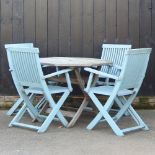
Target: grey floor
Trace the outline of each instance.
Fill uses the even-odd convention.
[[[84,155],[135,155],[155,155],[155,110],[138,111],[144,119],[148,125],[150,129],[149,131],[139,131],[126,134],[124,137],[116,137],[112,131],[106,123],[103,123],[97,126],[94,130],[90,131],[85,129],[86,126],[92,118],[88,114],[84,114],[73,128],[69,129],[63,128],[60,123],[53,123],[47,132],[43,134],[38,134],[34,131],[12,127],[13,128],[8,128],[8,124],[12,118],[5,115],[6,111],[1,110],[0,113],[0,155],[17,155],[15,154],[24,155]],[[129,124],[130,120],[126,119],[122,119],[121,126],[125,126]]]

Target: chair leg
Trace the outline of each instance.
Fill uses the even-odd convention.
[[[36,105],[35,108],[39,111],[45,102],[46,101],[44,96]]]
[[[124,116],[128,116],[132,115],[133,118],[138,125],[139,123],[136,117],[133,115],[132,114],[128,108],[126,112],[128,114]],[[122,105],[121,106],[120,110],[123,106],[123,101],[121,101],[121,99],[117,97],[116,96],[115,100],[117,103],[118,104]],[[121,118],[117,118],[115,115],[115,120],[116,122]]]
[[[26,104],[24,104],[15,116],[11,122],[10,121],[9,127],[11,127],[15,124],[13,123],[18,123],[19,121],[26,111],[27,107],[26,108]]]
[[[100,111],[97,115],[90,123],[87,127],[87,129],[91,129],[90,130],[95,127],[97,123],[101,120],[101,119],[103,116],[108,123],[114,132],[117,136],[124,136],[124,134],[112,118],[108,113],[108,112],[104,110],[105,111]]]
[[[20,104],[22,104],[23,100],[22,98],[19,98],[9,110],[7,113],[8,116],[11,116],[13,114]],[[32,93],[29,97],[29,99],[33,100],[34,97]],[[28,92],[27,95],[29,94]]]
[[[99,122],[103,116],[101,116],[103,115],[99,112],[93,120],[88,124],[87,129],[90,130],[94,128]]]
[[[32,96],[31,94],[32,98],[30,98],[27,96],[25,92],[20,92],[20,95],[22,99],[23,99],[26,104],[26,105],[30,112],[31,117],[34,119],[36,119],[40,122],[44,121],[45,120],[41,118],[39,112],[38,112],[36,108],[35,110],[35,108],[30,101],[32,99],[34,95],[32,93]]]
[[[25,128],[33,129],[34,130],[38,130],[39,128],[40,127],[32,125],[21,123],[19,122],[22,117],[26,111],[27,110],[27,106],[28,105],[24,104],[17,114],[10,123],[9,126],[10,127],[15,126]]]
[[[117,101],[117,96],[115,100],[115,101],[119,108],[121,109],[123,105],[122,104],[118,99]],[[127,110],[124,114],[125,116],[129,116],[129,114]],[[119,110],[118,109],[118,111],[119,111]]]
[[[23,103],[23,99],[21,98],[19,98],[9,110],[7,113],[8,116],[11,116],[15,111],[18,107],[20,105]],[[34,94],[31,94],[29,97],[30,100],[33,100],[34,98]],[[34,119],[33,113],[32,115],[31,112],[28,108],[28,111],[31,117]]]
[[[29,114],[31,117],[31,118],[36,119],[38,119],[40,121],[44,120],[46,118],[44,118],[38,114],[37,116],[33,114],[35,113],[32,112],[32,110],[36,109],[31,105],[31,101],[35,98],[33,97],[36,95],[32,94],[28,97],[23,93],[20,94],[22,94],[20,100],[21,100],[26,103],[24,103],[24,104],[16,115],[13,119],[9,125],[9,127],[14,126],[12,125],[24,127],[30,126],[28,127],[33,129],[35,127],[31,125],[23,124],[19,123],[20,120],[26,111],[27,110]],[[42,118],[39,118],[40,117]]]
[[[134,98],[134,95],[132,96],[127,100],[123,97],[120,98],[120,99],[123,104],[123,106],[121,110],[116,114],[115,118],[118,120],[124,115],[122,114],[126,112],[124,111],[128,111],[128,112],[132,118],[133,118],[137,125],[141,127],[141,128],[145,130],[149,130],[148,126],[147,126],[138,114],[133,108],[131,105],[132,102]]]
[[[35,117],[29,108],[27,108],[27,110],[32,119],[37,119]],[[35,94],[31,94],[29,97],[30,102],[34,102],[33,101],[35,97]]]
[[[129,110],[131,115],[136,122],[139,122],[136,124],[141,125],[145,125],[147,129],[148,129],[147,125],[146,125],[139,115],[134,109],[131,105],[130,105],[128,109]],[[121,99],[122,103],[126,104],[124,103],[127,101],[125,97],[122,97]],[[134,99],[132,99],[132,102],[130,103],[132,103]]]
[[[128,109],[132,102],[135,97],[135,95],[131,95],[128,99],[129,100],[122,100],[124,98],[120,97],[118,98],[120,99],[116,98],[117,101],[119,101],[119,99],[122,104],[122,106],[118,113],[117,113],[115,117],[117,121],[118,120],[124,115],[124,114]]]
[[[68,126],[68,122],[61,112],[59,110],[57,114],[57,115],[62,124],[66,127]],[[68,96],[68,95],[64,98],[66,99]],[[68,94],[69,94],[69,93],[68,92]]]
[[[140,125],[143,126],[145,127],[142,129],[146,130],[149,130],[148,126],[147,126],[138,114],[133,108],[131,105],[129,108],[132,114],[136,117],[139,122]]]
[[[117,136],[124,136],[124,134],[115,122],[112,118],[107,112],[108,111],[101,111],[104,117],[108,123],[111,127],[114,132]]]
[[[22,102],[23,102],[23,99],[21,98],[19,98],[9,110],[7,113],[8,116],[11,116]]]
[[[94,124],[98,124],[96,123],[99,122],[102,117],[101,118],[101,113],[102,115],[108,123],[114,132],[117,136],[124,136],[124,134],[112,118],[108,113],[107,110],[109,110],[109,106],[110,108],[112,103],[113,105],[113,99],[116,97],[114,96],[108,99],[105,105],[103,106],[94,94],[95,93],[90,92],[88,93],[94,103],[100,112],[99,113],[95,118]],[[92,124],[93,126],[93,121]],[[91,123],[90,124],[91,126]]]
[[[60,113],[59,111],[64,102],[68,96],[69,94],[68,90],[67,92],[64,93],[58,102],[53,108],[53,106],[54,102],[53,104],[54,99],[52,102],[52,99],[49,94],[46,94],[46,95],[49,100],[48,100],[50,104],[50,105],[53,109],[50,114],[49,114],[44,122],[40,128],[39,127],[38,133],[42,133],[46,131],[49,126],[57,114],[59,113],[58,118],[59,116],[60,121],[64,124],[66,124],[66,122],[67,120],[63,118],[65,117],[60,117]],[[67,123],[68,125],[68,122]]]

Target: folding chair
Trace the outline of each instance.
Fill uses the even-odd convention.
[[[23,127],[36,130],[40,133],[46,131],[51,122],[55,119],[57,120],[59,119],[64,126],[65,126],[69,125],[67,121],[60,111],[59,111],[62,105],[72,90],[72,89],[68,72],[72,70],[70,69],[64,69],[47,75],[43,75],[42,69],[41,66],[39,59],[39,49],[37,48],[14,48],[10,47],[12,48],[7,48],[7,53],[9,64],[10,69],[14,83],[19,94],[21,99],[24,101],[24,104],[16,115],[13,119],[9,125],[10,127],[13,126]],[[52,109],[52,110],[48,116],[40,115],[39,113],[33,105],[31,101],[31,97],[29,98],[27,94],[27,92],[28,92],[35,95],[37,94],[41,94],[45,96],[46,101],[48,101],[49,105]],[[61,74],[65,74],[68,86],[69,87],[65,87],[48,85],[47,84],[45,80],[53,76],[56,76]],[[28,108],[34,118],[40,122],[43,122],[41,126],[36,126],[24,123],[19,122],[27,110]],[[59,94],[60,92],[62,95],[58,101],[57,104],[54,100],[51,95],[55,94]]]
[[[13,47],[14,48],[19,48],[17,47],[22,48],[32,48],[34,47],[33,43],[17,43],[15,44],[5,44],[5,48],[7,48],[5,49]],[[9,110],[7,113],[8,116],[10,116],[16,111],[20,104],[21,105],[23,103],[23,99],[21,98],[17,99],[17,100]],[[35,108],[40,112],[41,112],[42,106],[46,101],[44,97],[36,104]],[[28,92],[27,92],[29,95],[32,101],[34,99],[34,95],[33,95]],[[50,84],[54,84],[56,83],[50,80],[48,81]],[[47,66],[42,66],[43,68],[45,67],[49,67]]]
[[[119,76],[104,73],[100,71],[97,71],[93,69],[87,68],[85,70],[90,72],[93,76],[93,74],[96,74],[117,80],[114,86],[107,85],[92,87],[89,84],[85,90],[88,94],[97,108],[98,108],[99,112],[97,115],[90,123],[87,127],[87,129],[93,129],[98,123],[106,120],[114,132],[117,136],[122,136],[127,132],[136,130],[141,129],[148,130],[147,126],[143,121],[138,114],[133,108],[131,105],[137,94],[143,81],[147,67],[151,50],[150,48],[146,48],[142,49],[137,49],[129,50],[125,55],[125,59],[124,61],[122,70]],[[131,117],[135,121],[137,125],[136,126],[123,129],[120,129],[118,125],[117,126],[117,121],[121,119],[125,112],[128,112]],[[114,103],[115,102],[116,102],[122,105],[120,110],[119,110],[113,118],[109,113],[109,109],[110,110]],[[104,95],[109,97],[105,103],[104,105],[99,101],[96,95],[97,94]],[[88,83],[91,83],[91,78],[90,78],[88,82]]]
[[[26,47],[30,48],[33,48],[33,43],[20,43],[16,44],[5,44],[5,48],[7,48],[5,49],[13,47],[15,48],[18,47],[16,48],[21,47],[28,48]],[[15,112],[18,107],[23,101],[20,97],[13,105],[9,110],[7,113],[8,116],[10,116]]]
[[[107,60],[112,62],[112,64],[110,65],[106,65],[102,66],[100,71],[104,73],[107,73],[112,75],[119,76],[120,72],[121,72],[124,59],[125,55],[126,54],[128,50],[130,50],[132,46],[131,45],[123,44],[103,44],[102,47],[102,52],[101,59]],[[98,81],[95,83],[98,85],[113,85],[115,84],[115,80],[114,79],[110,79],[109,81],[109,78],[101,75],[98,76]],[[117,105],[120,109],[121,108],[121,104],[117,103]],[[117,109],[110,109],[113,111],[117,111]],[[128,115],[128,113],[125,113],[125,115]]]

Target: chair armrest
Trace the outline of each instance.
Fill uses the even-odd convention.
[[[49,78],[55,76],[60,75],[65,73],[69,73],[67,72],[72,71],[72,69],[64,69],[50,74],[48,74],[44,76],[43,75],[43,79]]]
[[[84,68],[84,70],[89,72],[92,73],[99,75],[104,77],[109,78],[116,80],[119,80],[119,76],[118,78],[117,76],[106,73],[100,71],[90,68]]]

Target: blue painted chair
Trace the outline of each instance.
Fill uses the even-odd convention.
[[[111,61],[112,63],[112,65],[106,65],[102,66],[100,71],[106,74],[115,75],[119,75],[122,69],[122,67],[125,55],[128,51],[129,50],[130,50],[132,46],[131,45],[123,44],[103,44],[102,47],[102,52],[101,59]],[[101,75],[98,76],[98,82],[97,80],[96,85],[113,85],[115,84],[115,80],[114,79],[110,79],[109,81],[109,78]],[[121,107],[121,106],[118,102],[117,105],[120,109]],[[110,109],[113,111],[117,111],[117,109]],[[128,113],[125,113],[125,115],[128,115]]]
[[[20,47],[29,48],[33,48],[34,47],[33,43],[20,43],[16,44],[5,44],[5,49],[13,47],[15,48],[18,47],[16,48]],[[22,98],[19,98],[13,105],[9,110],[7,113],[8,116],[11,116],[17,109],[22,102],[23,104],[23,102]]]
[[[19,48],[17,47],[22,48],[32,48],[34,47],[33,43],[17,43],[15,44],[5,44],[5,48],[7,48],[5,49],[13,47],[14,48]],[[17,99],[17,100],[9,110],[7,113],[8,116],[11,116],[14,112],[15,114],[19,106],[23,103],[23,99],[21,98]],[[44,97],[37,103],[38,104],[34,107],[40,112],[42,111],[42,105],[45,104],[46,101]],[[30,94],[32,93],[27,92],[29,95],[32,101],[34,99],[34,95]],[[54,84],[56,83],[50,80],[48,81],[50,84]],[[44,69],[44,67],[48,67],[47,65],[46,66],[42,66]]]
[[[11,74],[17,90],[20,96],[20,97],[24,102],[24,104],[16,115],[10,123],[9,126],[15,126],[27,128],[36,130],[39,132],[37,133],[45,132],[53,120],[60,120],[63,125],[65,126],[69,125],[67,121],[60,111],[59,111],[64,102],[72,90],[72,89],[68,72],[72,70],[70,69],[65,69],[46,75],[43,74],[41,66],[39,59],[39,49],[37,48],[16,48],[10,47],[12,48],[7,48],[7,55],[9,63]],[[32,97],[28,97],[27,92],[36,95],[36,94],[40,94],[45,96],[46,101],[48,101],[49,105],[52,109],[52,110],[48,116],[41,115],[33,105],[34,104],[30,101],[33,96]],[[65,74],[68,85],[68,87],[66,87],[47,85],[47,84],[45,80],[53,76],[56,76],[61,74]],[[30,125],[25,123],[21,123],[19,122],[27,110],[28,108],[34,118],[40,122],[42,122],[41,126]],[[62,94],[62,95],[56,104],[52,96],[55,94]]]
[[[121,136],[122,136],[127,132],[136,130],[141,129],[148,130],[147,126],[143,121],[138,114],[133,108],[131,105],[137,94],[139,90],[144,79],[148,63],[151,50],[150,48],[146,48],[142,49],[134,49],[130,50],[125,54],[125,58],[123,63],[123,67],[119,76],[105,73],[104,72],[95,70],[96,69],[85,68],[86,71],[90,72],[92,76],[95,74],[99,75],[116,80],[115,84],[113,86],[107,85],[93,87],[88,83],[91,83],[92,79],[90,78],[88,82],[87,88],[85,90],[88,94],[97,108],[98,108],[99,112],[97,115],[90,123],[87,127],[87,129],[93,129],[99,122],[106,121],[110,126],[116,135]],[[123,129],[120,129],[118,125],[117,126],[117,121],[121,119],[125,112],[128,112],[131,117],[135,122],[137,124],[136,126]],[[114,103],[114,101],[122,105],[120,109],[116,114],[113,118],[109,113],[109,109],[110,110]],[[105,104],[102,104],[98,99],[96,95],[97,94],[103,95],[105,96],[109,96]]]

